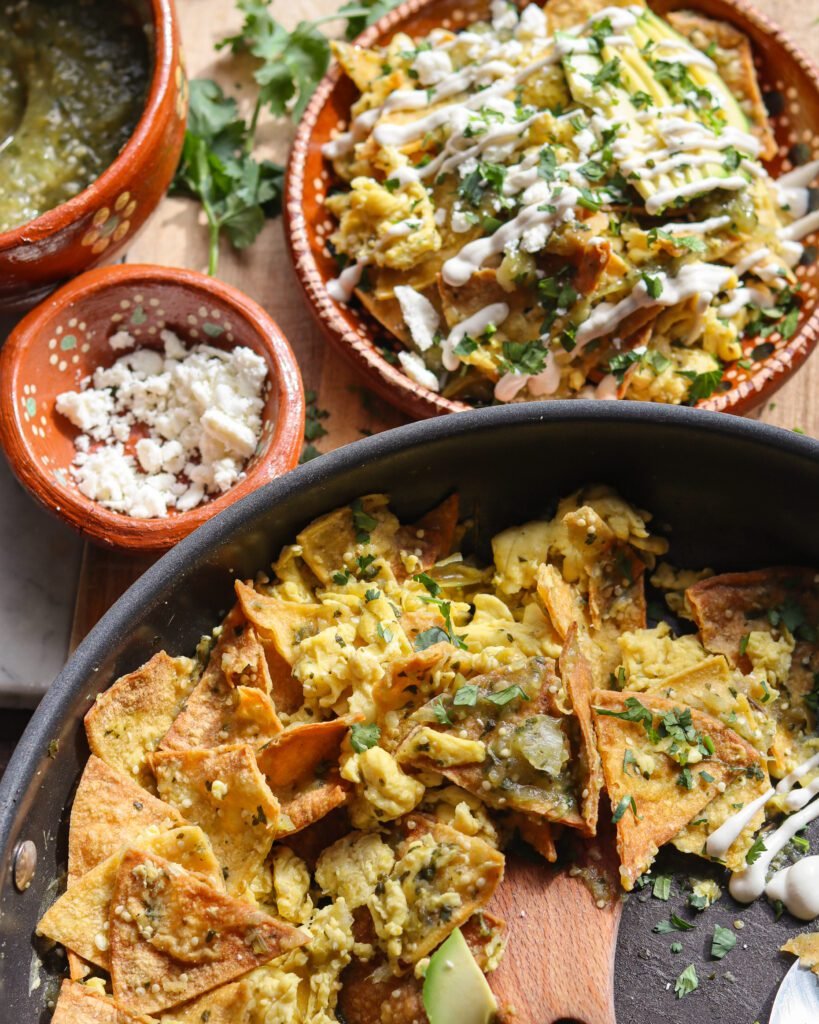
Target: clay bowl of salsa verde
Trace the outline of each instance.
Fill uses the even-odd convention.
[[[187,90],[173,0],[132,0],[112,4],[107,0],[5,0],[0,6],[0,314],[25,311],[63,282],[89,268],[112,259],[132,238],[162,198],[174,174],[183,142],[187,103]]]

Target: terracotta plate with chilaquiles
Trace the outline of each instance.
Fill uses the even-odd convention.
[[[405,289],[415,300],[432,298],[425,311],[431,315],[444,312],[433,343],[441,343],[441,357],[446,364],[446,343],[455,343],[453,320],[469,320],[476,304],[513,311],[510,320],[522,325],[508,342],[501,328],[500,337],[491,338],[497,324],[489,323],[489,333],[477,338],[478,354],[488,353],[482,367],[473,355],[475,339],[469,337],[452,362],[458,371],[447,374],[437,357],[438,347],[427,351],[412,333],[408,310],[394,298],[379,302],[385,288],[378,287],[367,296],[359,289],[349,302],[337,301],[330,294],[338,290],[327,286],[339,276],[339,254],[330,239],[339,229],[339,204],[326,202],[349,188],[323,153],[323,147],[350,127],[351,109],[361,93],[336,63],[318,88],[299,126],[288,170],[286,205],[287,235],[296,270],[310,304],[328,340],[335,345],[363,371],[373,389],[415,417],[427,417],[500,401],[553,397],[622,397],[696,405],[700,408],[744,414],[768,399],[806,359],[819,336],[817,239],[812,214],[817,193],[810,189],[799,216],[808,216],[814,233],[801,234],[802,253],[791,256],[792,269],[778,270],[779,280],[769,277],[767,284],[773,287],[773,306],[766,307],[764,297],[747,307],[748,315],[725,347],[712,336],[709,344],[687,347],[668,325],[675,311],[669,308],[670,300],[652,311],[641,308],[617,325],[617,330],[587,346],[581,339],[585,321],[590,319],[587,306],[571,324],[572,310],[561,309],[561,272],[573,271],[571,298],[583,302],[583,278],[594,271],[589,269],[591,249],[563,255],[539,252],[536,261],[529,256],[532,303],[517,301],[515,294],[503,294],[499,286],[502,268],[489,270],[503,255],[500,245],[464,289],[450,289],[456,296],[447,298],[438,273],[438,288],[418,280],[417,265],[404,269],[373,266],[380,285],[418,284]],[[712,19],[712,31],[727,33],[716,45],[720,46],[737,30],[750,40],[755,74],[759,89],[757,119],[767,119],[768,136],[757,153],[757,178],[766,176],[759,168],[759,161],[772,180],[805,167],[801,183],[811,176],[807,166],[819,158],[819,136],[811,126],[819,124],[819,75],[816,69],[780,30],[743,0],[652,0],[651,11],[662,17],[685,10],[695,12],[694,17]],[[356,41],[360,47],[386,47],[398,32],[419,40],[437,28],[458,32],[477,20],[492,18],[488,1],[465,5],[457,0],[409,0],[371,27]],[[665,285],[674,285],[665,295],[676,294],[680,287],[679,266],[690,262],[694,253],[703,253],[702,222],[712,216],[702,204],[710,198],[707,194],[691,212],[687,207],[654,209],[659,215],[653,225],[644,215],[653,211],[647,202],[641,215],[642,229],[649,234],[649,246],[695,222],[695,236],[683,239],[688,252],[672,248]],[[738,282],[743,273],[740,260],[714,250],[714,239],[707,237],[708,253],[694,258],[709,262],[712,271],[722,259],[722,271],[733,264],[738,279],[708,287],[723,296],[724,314],[748,289],[741,285],[758,285],[756,279]],[[483,217],[482,231],[497,231],[502,220],[487,228],[486,210],[475,204],[476,213],[469,210],[463,191],[464,178],[460,176],[460,201],[473,223]],[[544,363],[543,348],[535,353],[529,339],[545,329],[540,324],[545,310],[551,349]],[[629,295],[643,297],[642,292],[661,288],[649,277],[655,264],[650,264],[647,272],[636,269],[637,284]],[[575,22],[580,25],[590,11],[594,15],[604,4],[578,4]],[[686,310],[696,321],[699,286],[681,296],[689,301]],[[652,331],[672,340],[671,350],[645,343]],[[724,321],[717,305],[706,311],[718,334]],[[623,300],[615,285],[596,292],[611,297],[611,308]],[[549,366],[563,365],[560,385],[549,384]],[[695,32],[688,34],[685,18],[674,16],[675,27],[696,44]],[[568,351],[575,347],[573,331],[578,332],[578,346],[569,358],[555,342],[557,337],[569,339],[561,347]],[[588,206],[577,212],[581,232],[589,221]],[[664,391],[657,383],[663,369],[674,384]],[[783,294],[792,297],[787,315],[777,308]],[[491,182],[478,180],[484,200],[491,194]],[[558,288],[550,308],[547,284],[556,280]],[[731,153],[724,138],[717,145],[721,158]],[[544,8],[547,14],[567,5],[554,0]],[[474,239],[476,227],[471,234],[455,235],[460,245]],[[685,161],[675,146],[669,144],[672,160]],[[574,383],[568,383],[568,363],[575,369]],[[794,275],[783,293],[781,276]],[[648,168],[653,166],[650,149],[644,154]],[[749,58],[745,77],[753,79]],[[709,362],[695,361],[694,356],[704,356]],[[722,23],[720,30],[713,29],[713,21]],[[784,224],[795,218],[786,212]],[[685,382],[698,378],[696,387]],[[457,166],[453,180],[458,188]],[[498,216],[516,216],[503,211]],[[661,230],[650,234],[652,226]],[[744,249],[738,255],[748,258]],[[531,363],[527,356],[538,356]],[[596,152],[590,162],[600,158]],[[633,264],[628,274],[635,275]],[[642,305],[652,307],[648,299]],[[415,364],[409,365],[408,354]]]

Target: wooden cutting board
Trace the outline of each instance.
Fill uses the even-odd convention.
[[[316,443],[322,452],[349,443],[364,435],[401,425],[407,418],[367,391],[352,370],[326,346],[306,306],[288,259],[281,221],[269,222],[257,242],[242,255],[223,246],[219,276],[249,293],[273,315],[287,335],[299,359],[306,388],[317,393],[317,405],[329,414],[322,422],[328,433]],[[215,77],[247,107],[250,94],[251,64],[216,53],[214,43],[237,29],[242,22],[230,0],[177,0],[187,64],[191,77]],[[165,199],[127,255],[128,260],[207,269],[207,240],[197,205],[185,200]],[[150,564],[149,559],[126,556],[87,545],[84,553],[78,588],[72,636],[72,650],[110,605]],[[819,354],[814,353],[800,372],[759,414],[764,421],[819,437],[819,406],[814,398],[819,392]],[[757,0],[757,7],[782,25],[808,54],[819,63],[819,9],[814,0]],[[295,4],[276,4],[275,16],[290,28],[298,19],[316,19],[338,10],[342,0],[300,0]],[[293,130],[289,121],[264,122],[260,136],[263,154],[284,163]],[[794,124],[795,142],[812,136],[808,127]]]

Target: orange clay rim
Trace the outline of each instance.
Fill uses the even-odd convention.
[[[0,442],[15,474],[36,500],[83,534],[105,545],[137,552],[166,550],[225,508],[296,466],[302,449],[305,417],[305,403],[301,375],[293,352],[282,330],[260,305],[234,287],[191,270],[134,264],[122,264],[90,270],[54,293],[47,301],[32,311],[13,329],[0,354]],[[150,286],[154,284],[179,285],[219,299],[242,321],[254,331],[269,357],[271,388],[275,389],[277,413],[270,443],[245,472],[245,477],[224,493],[191,510],[163,518],[137,519],[112,511],[85,497],[75,487],[61,485],[40,463],[26,438],[19,405],[14,398],[19,390],[22,356],[39,345],[45,359],[49,355],[42,336],[56,316],[94,295],[121,284]]]
[[[298,126],[287,169],[284,210],[286,238],[295,269],[311,310],[328,340],[362,370],[377,393],[411,415],[421,418],[474,409],[470,404],[451,400],[416,383],[382,356],[365,324],[353,327],[327,292],[326,279],[317,265],[310,245],[304,207],[305,194],[313,187],[306,182],[306,164],[309,151],[318,144],[313,137],[320,113],[343,77],[339,64],[335,61],[318,86]],[[805,361],[819,341],[819,305],[815,307],[793,338],[766,357],[759,370],[729,388],[697,403],[696,408],[740,414],[748,413],[772,396]],[[721,0],[739,15],[740,29],[744,20],[784,49],[791,60],[801,68],[819,98],[819,69],[772,21],[745,0]],[[404,22],[434,4],[438,0],[407,0],[361,33],[355,44],[365,47],[376,44],[386,35],[401,28]],[[690,6],[682,1],[678,6],[685,8]]]

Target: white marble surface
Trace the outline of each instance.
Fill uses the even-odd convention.
[[[36,704],[66,660],[82,546],[79,536],[34,503],[12,475],[4,457],[0,453],[0,707],[30,707]]]

